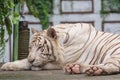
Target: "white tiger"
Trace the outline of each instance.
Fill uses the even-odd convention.
[[[91,24],[82,23],[79,23],[75,24],[60,24],[47,29],[47,30],[42,31],[38,31],[34,29],[32,29],[33,34],[30,45],[29,50],[29,54],[28,58],[24,59],[19,61],[11,62],[5,64],[0,68],[3,70],[23,70],[30,69],[34,70],[49,69],[62,69],[67,73],[72,73],[76,74],[81,73],[85,73],[89,75],[97,75],[108,74],[119,73],[120,71],[120,36],[119,34],[107,33],[96,30]]]

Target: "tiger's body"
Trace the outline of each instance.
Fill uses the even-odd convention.
[[[96,30],[91,24],[79,23],[75,24],[62,24],[54,26],[51,28],[47,30],[40,32],[34,30],[33,33],[34,33],[30,44],[30,52],[28,58],[22,61],[18,61],[25,64],[28,63],[27,68],[24,68],[22,65],[21,68],[19,68],[17,66],[17,62],[16,65],[12,65],[16,62],[10,62],[13,64],[4,64],[2,67],[3,70],[18,70],[31,69],[35,70],[48,69],[58,69],[62,67],[67,73],[86,73],[90,75],[94,75],[109,74],[116,73],[120,72],[120,36],[119,34],[107,33]],[[10,65],[11,65],[15,66],[11,68]]]

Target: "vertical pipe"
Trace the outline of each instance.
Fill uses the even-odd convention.
[[[18,58],[18,36],[19,38],[18,34],[19,36],[18,32],[19,33],[18,29],[19,31],[18,26],[18,21],[17,23],[13,25],[13,61],[17,60]],[[19,13],[19,3],[15,3],[14,11],[15,13]],[[15,2],[15,1],[14,0],[14,2]]]

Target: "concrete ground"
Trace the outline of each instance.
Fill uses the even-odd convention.
[[[84,74],[74,75],[70,75],[66,74],[61,70],[44,70],[42,71],[0,71],[0,80],[120,80],[120,74],[111,75],[101,76],[88,76]]]

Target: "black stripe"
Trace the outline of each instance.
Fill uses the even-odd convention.
[[[89,33],[90,31],[89,36],[83,47],[85,47],[85,46],[90,39],[91,33],[92,31],[90,23],[89,26],[89,31],[90,29]],[[89,53],[88,53],[84,61],[85,62],[87,60]],[[95,36],[96,36],[96,35],[95,34]],[[90,41],[90,43],[91,43],[91,42]]]
[[[101,51],[105,45],[106,44],[107,44],[109,40],[108,39],[112,36],[115,34],[113,34],[108,37],[105,36],[105,38],[103,38],[97,46],[94,53],[98,54],[97,55],[97,58],[94,54],[94,58],[95,56],[96,58],[97,59],[93,58],[90,63],[91,63],[92,61],[94,65],[97,61],[98,61],[100,57],[99,58]],[[96,53],[99,45],[100,45],[103,40],[108,40],[108,41],[103,44],[103,46],[101,46],[99,53]],[[95,59],[94,62],[93,61],[93,59]],[[108,36],[108,35],[107,34],[107,36]]]
[[[44,39],[44,44],[46,44],[46,47],[49,54],[49,48],[47,43],[48,43],[46,38],[44,38],[45,40]]]
[[[98,30],[97,33],[93,40],[92,39],[89,45],[93,42],[95,43],[91,44],[94,45],[96,43],[94,41],[98,41],[96,40],[99,39],[99,37],[103,36],[105,34],[103,33],[98,37],[97,36],[99,32]],[[88,53],[90,53],[91,50],[90,49]],[[91,61],[93,60],[91,60],[89,64],[91,64]],[[85,49],[83,52],[84,54]],[[92,57],[91,59],[93,59]],[[91,34],[91,36],[92,36],[92,35]],[[97,37],[97,38],[96,39],[96,37]],[[88,47],[89,47],[89,46],[88,45]],[[91,46],[91,48],[92,48],[92,47]]]
[[[116,50],[120,49],[120,47],[119,47],[114,50],[113,51],[110,55],[112,55]]]
[[[108,53],[106,52],[113,48],[117,46],[118,45],[120,45],[120,42],[119,42],[115,44],[114,44],[107,49],[104,53],[101,58],[100,63],[102,63],[104,59],[106,56],[104,56]],[[119,48],[120,48],[120,47],[119,46]]]
[[[89,40],[91,32],[91,27],[89,27],[89,31],[90,29],[89,33],[90,31],[89,36],[87,40],[81,49],[79,49],[73,53],[76,53],[83,49],[86,45]],[[77,57],[79,58],[76,58],[77,61],[81,56],[83,54],[79,54],[81,55]],[[72,44],[68,45],[71,46],[72,46]],[[80,23],[81,25],[82,27],[82,23]],[[68,54],[70,55],[74,54],[72,53],[73,54]],[[92,42],[91,40],[90,44]],[[96,32],[96,34],[95,37],[97,34]],[[72,57],[68,58],[69,59]]]
[[[85,43],[83,47],[75,52],[76,53],[79,52],[80,50],[84,49],[83,51],[81,52],[82,54],[79,55],[79,57],[76,60],[79,59],[82,55],[85,55],[83,54],[89,46],[87,46],[87,48],[84,47],[86,46],[87,43],[87,44],[90,38],[90,36],[93,36],[91,35],[92,30],[91,27],[89,27],[90,28],[89,30],[90,30],[89,37],[88,40]],[[93,40],[91,40],[91,42],[88,45],[90,45],[95,39],[99,31],[95,30],[96,32],[95,36],[94,37]],[[87,57],[88,57],[89,54],[89,52],[88,52]],[[101,36],[105,33],[101,34]],[[84,61],[85,62],[87,58],[85,59],[85,61]],[[90,26],[90,25],[89,25]],[[85,48],[85,49],[84,48]]]
[[[80,54],[80,56],[76,59],[78,59],[83,55],[85,54],[83,54],[88,47],[90,46],[87,46],[87,48],[85,48],[86,44],[88,43],[89,39],[88,39],[82,48],[76,51],[77,52],[78,52],[83,49],[85,49],[81,52],[82,54]],[[91,39],[91,41],[88,45],[90,45],[93,41],[94,40],[98,33],[98,31],[96,31],[96,33],[93,39],[92,41]],[[90,34],[90,36],[91,36],[91,35]],[[89,54],[88,53],[88,55],[89,55]],[[86,57],[86,59],[87,59],[87,58]]]
[[[101,48],[99,52],[99,54],[96,61],[97,62],[101,57],[100,58],[101,52],[105,46],[113,41],[113,39],[115,39],[119,36],[117,36],[112,39],[110,40],[108,37],[108,41],[105,43],[104,44]],[[114,34],[110,35],[113,36],[114,36]]]
[[[91,27],[89,27],[89,29],[90,31],[89,31],[90,32],[87,40],[81,49],[79,49],[73,53],[76,53],[83,49],[86,45],[87,44],[90,38],[91,34],[92,31],[91,31],[92,30]],[[76,60],[78,60],[82,55],[81,53],[80,56],[78,56],[78,58]],[[95,36],[97,35],[98,32],[97,31]],[[93,41],[91,40],[91,42],[89,44]],[[81,52],[82,53],[85,51]],[[94,39],[95,37],[93,38]],[[90,26],[90,25],[89,26]]]
[[[99,53],[97,53],[98,46],[102,43],[102,41],[108,40],[108,38],[109,38],[114,35],[111,35],[109,37],[107,37],[110,34],[106,35],[103,39],[101,39],[101,41],[100,40],[95,49],[94,53],[96,53],[96,55],[94,55],[94,57],[92,59],[89,64],[92,64],[93,61],[93,64],[95,64],[96,60],[98,59],[99,56],[100,56],[100,52]],[[102,45],[100,51],[102,50],[103,47],[108,41],[103,44],[103,46]],[[97,58],[95,59],[95,57]],[[94,63],[93,60],[94,60]],[[97,56],[97,57],[96,56]]]
[[[44,38],[45,38],[50,42],[52,54],[56,61],[56,58],[54,54],[54,51],[52,43],[50,39],[44,36]]]
[[[66,36],[66,38],[64,42],[63,43],[64,45],[67,41],[68,43],[69,37],[69,35],[67,31]]]
[[[119,39],[120,36],[118,35],[110,41],[109,42],[108,44],[115,40],[117,37]],[[110,47],[109,47],[106,52],[108,51]],[[103,48],[102,48],[100,52],[101,54],[101,52]],[[114,45],[113,43],[112,47]],[[114,34],[113,33],[113,35],[114,35]],[[106,43],[106,45],[107,45],[107,44]],[[103,53],[103,55],[104,55],[104,54]],[[102,61],[101,60],[101,62],[102,62]]]

